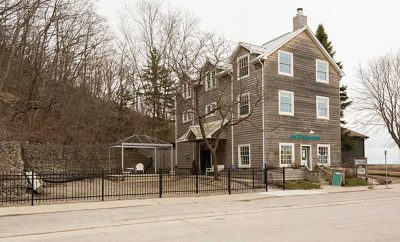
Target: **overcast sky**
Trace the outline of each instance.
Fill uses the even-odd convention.
[[[304,14],[308,16],[308,24],[314,33],[318,24],[323,23],[337,53],[335,59],[343,62],[346,75],[342,80],[343,84],[348,85],[350,98],[355,95],[355,78],[356,68],[370,59],[388,52],[400,50],[400,1],[390,0],[383,1],[369,0],[358,1],[340,0],[325,1],[317,0],[298,1],[292,0],[269,1],[261,0],[257,1],[249,0],[245,1],[233,0],[174,0],[168,2],[170,5],[188,10],[200,19],[204,29],[217,32],[235,42],[243,41],[261,45],[267,41],[292,30],[292,18],[295,14],[298,7],[304,8]],[[393,163],[400,163],[400,151],[393,143],[385,129],[376,129],[371,131],[371,127],[367,127],[357,124],[353,110],[349,110],[345,115],[348,122],[348,127],[371,136],[366,142],[366,152],[370,163],[383,163],[383,149],[388,149],[388,162]],[[123,9],[125,4],[134,6],[135,0],[98,0],[98,10],[101,15],[106,16],[117,33],[119,14]]]

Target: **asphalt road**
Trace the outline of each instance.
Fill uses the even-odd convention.
[[[75,211],[29,215],[8,216],[0,217],[0,241],[41,241],[97,241],[219,241],[353,241],[400,241],[400,189],[391,189],[387,190],[295,196],[275,197],[260,197],[249,199],[231,200],[232,196],[215,199],[211,197],[201,202],[181,202],[177,199],[155,205],[145,205],[133,207],[101,209],[82,211]]]

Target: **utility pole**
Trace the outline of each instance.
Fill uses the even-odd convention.
[[[385,160],[385,179],[386,189],[388,189],[388,183],[387,168],[387,150],[384,150]]]

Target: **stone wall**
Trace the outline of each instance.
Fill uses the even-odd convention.
[[[38,173],[58,171],[71,171],[82,172],[103,170],[119,170],[121,167],[121,149],[116,148],[111,150],[111,162],[109,162],[109,149],[107,145],[68,145],[46,144],[20,144],[16,142],[10,142],[6,143],[0,143],[0,172],[9,171],[18,172],[35,170]],[[153,150],[144,150],[126,149],[124,153],[125,168],[134,168],[138,162],[143,163],[145,168],[153,167]],[[161,168],[166,169],[170,169],[170,153],[168,149],[168,152],[159,151],[157,157],[159,169],[161,161]]]
[[[20,144],[16,142],[8,142],[6,143],[0,143],[0,171],[5,172],[22,172],[24,166]]]
[[[108,155],[108,147],[100,145],[82,146],[70,146],[47,144],[46,145],[40,144],[22,144],[22,155],[25,165],[25,170],[35,170],[40,172],[51,171],[90,171],[109,168]]]

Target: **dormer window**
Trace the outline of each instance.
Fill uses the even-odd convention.
[[[212,89],[216,87],[216,83],[215,70],[211,71],[210,71],[206,73],[205,80],[205,89],[206,91]]]
[[[182,96],[186,99],[188,99],[192,97],[192,90],[189,84],[187,83],[183,83],[182,88]]]
[[[320,60],[316,60],[316,81],[319,82],[325,83],[329,83],[329,66],[328,62]]]
[[[282,51],[278,51],[278,63],[279,61],[278,70],[278,74],[283,75],[289,76],[293,76],[293,54],[288,52]]]
[[[244,78],[249,76],[249,54],[242,56],[238,58],[238,79]]]

